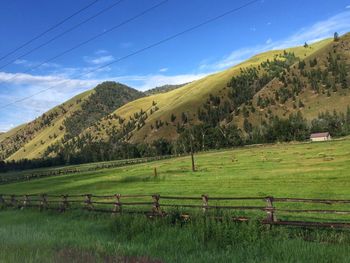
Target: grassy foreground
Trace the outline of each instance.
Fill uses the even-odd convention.
[[[7,210],[1,212],[0,223],[0,262],[171,262],[319,262],[347,262],[350,257],[350,232],[330,230],[302,230],[298,229],[276,228],[269,230],[253,222],[249,224],[243,223],[234,223],[227,221],[217,222],[199,217],[193,221],[185,223],[180,221],[176,216],[166,219],[151,220],[141,217],[124,216],[111,219],[109,216],[70,212],[64,215],[57,215],[57,213],[41,213],[30,211],[11,211]]]
[[[350,232],[330,230],[307,230],[278,227],[268,231],[253,221],[249,223],[216,222],[202,218],[199,214],[193,221],[186,223],[179,221],[176,216],[153,221],[139,216],[133,217],[126,215],[114,218],[109,215],[97,215],[70,211],[64,215],[53,212],[40,213],[34,210],[14,210],[9,209],[0,211],[0,262],[152,262],[157,259],[163,262],[347,262],[350,257]],[[320,143],[284,144],[244,147],[239,149],[201,153],[196,155],[197,172],[190,172],[190,158],[184,157],[123,167],[41,179],[0,186],[0,193],[23,194],[27,193],[76,194],[88,193],[101,194],[150,194],[196,196],[207,193],[211,196],[249,196],[304,197],[350,199],[350,180],[348,172],[350,168],[350,139]],[[154,179],[153,172],[155,166],[158,171],[158,177]]]

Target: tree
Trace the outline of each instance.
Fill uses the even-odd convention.
[[[155,149],[158,156],[163,155],[167,155],[171,154],[172,149],[171,144],[170,142],[165,139],[161,138],[159,139],[154,141],[152,145]]]
[[[339,41],[339,35],[336,31],[334,34],[334,41]]]
[[[234,125],[230,125],[225,129],[226,135],[226,139],[228,146],[238,146],[243,144],[243,141],[241,135],[241,131],[237,128],[238,127]]]
[[[243,127],[245,131],[245,132],[250,133],[251,133],[253,129],[252,125],[248,120],[246,117],[244,120]]]
[[[182,112],[181,119],[182,117],[182,121],[185,125],[187,123],[188,119],[186,113]]]
[[[304,48],[308,48],[309,46],[307,42],[304,43]]]

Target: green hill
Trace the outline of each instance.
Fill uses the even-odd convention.
[[[91,90],[73,98],[65,103],[62,104],[45,113],[41,116],[33,121],[12,130],[5,134],[6,138],[0,143],[0,159],[14,159],[14,160],[26,158],[30,159],[38,157],[43,153],[47,146],[59,140],[64,136],[64,132],[62,128],[62,124],[65,118],[81,107],[81,103],[91,94]]]
[[[187,151],[190,143],[189,132],[194,139],[194,148],[202,150],[237,145],[242,141],[250,143],[305,139],[310,131],[330,131],[340,136],[350,132],[350,110],[344,115],[350,102],[349,90],[350,84],[349,70],[350,66],[350,34],[346,34],[339,39],[326,39],[308,46],[301,46],[280,50],[272,50],[255,56],[233,67],[182,86],[169,86],[170,91],[162,92],[168,88],[156,89],[145,94],[116,83],[106,82],[98,86],[93,90],[73,98],[71,102],[67,102],[63,113],[59,106],[35,121],[1,136],[0,145],[0,158],[14,159],[37,158],[43,155],[55,156],[60,155],[68,161],[71,155],[84,151],[95,161],[114,158],[127,158]],[[173,143],[171,151],[161,138]],[[42,124],[48,115],[54,115],[47,124]],[[157,143],[156,149],[145,146]],[[134,149],[130,144],[139,144]],[[282,119],[287,119],[288,123],[282,123]],[[66,105],[75,105],[68,109]],[[305,125],[311,126],[306,130]]]
[[[117,108],[128,102],[144,95],[140,92],[121,84],[113,82],[104,82],[93,89],[78,95],[66,102],[45,113],[35,120],[27,124],[22,125],[2,135],[0,142],[0,159],[16,160],[25,159],[41,158],[50,146],[60,144],[78,135],[85,129],[103,117],[114,111]]]
[[[241,69],[253,67],[257,67],[262,63],[268,60],[272,60],[277,57],[284,54],[284,52],[292,52],[300,59],[306,59],[320,50],[333,44],[332,39],[327,39],[309,46],[308,48],[301,47],[297,47],[284,50],[276,50],[267,52],[257,55],[246,61],[238,65],[221,72],[208,76],[204,78],[168,92],[144,97],[129,103],[116,110],[113,114],[123,119],[134,119],[135,114],[140,115],[141,109],[145,118],[147,114],[147,117],[141,127],[135,127],[129,140],[133,142],[139,142],[143,141],[150,142],[159,138],[176,139],[178,136],[177,128],[178,124],[183,125],[182,115],[186,113],[188,119],[193,123],[198,123],[198,109],[203,107],[210,96],[220,96],[222,105],[228,98],[229,89],[227,85],[233,77],[240,75]],[[101,121],[97,134],[93,128],[92,131],[93,137],[104,138],[111,132],[109,123],[118,127],[119,125],[119,119],[112,120],[106,119]],[[239,114],[236,120],[242,127],[242,116]],[[176,118],[172,122],[172,114]]]
[[[8,132],[6,132],[0,133],[0,143],[7,138],[11,136],[17,132],[23,127],[27,124],[23,124],[21,125],[20,125],[12,129]]]

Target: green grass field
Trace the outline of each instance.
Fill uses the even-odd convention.
[[[350,232],[345,230],[307,230],[279,227],[267,231],[264,226],[260,226],[253,220],[250,224],[226,222],[221,223],[205,220],[201,216],[186,224],[173,217],[151,221],[142,217],[133,217],[126,215],[114,218],[109,215],[99,215],[73,211],[63,214],[26,209],[20,211],[7,209],[0,212],[0,245],[2,249],[0,256],[0,262],[67,262],[68,257],[72,262],[111,262],[158,259],[165,262],[347,262],[350,257]],[[47,193],[52,194],[83,194],[87,193],[100,194],[149,194],[158,193],[162,195],[197,196],[204,194],[211,196],[260,196],[350,199],[350,138],[320,143],[279,144],[247,147],[200,153],[195,156],[197,171],[192,173],[190,157],[182,157],[154,162],[78,174],[66,175],[4,185],[0,185],[0,193],[7,194]],[[154,179],[153,172],[155,166],[158,171],[158,177]],[[349,217],[341,216],[349,221]]]
[[[150,194],[155,193],[177,195],[195,195],[208,194],[214,196],[266,196],[270,195],[278,197],[286,196],[291,197],[345,198],[350,199],[350,181],[348,172],[350,168],[350,139],[320,143],[288,144],[281,144],[247,147],[237,149],[202,153],[195,155],[197,171],[192,173],[189,156],[160,161],[78,174],[67,175],[5,185],[0,185],[0,193],[9,194],[44,193],[59,193],[74,194],[78,193],[111,194],[119,193],[124,194]],[[158,169],[158,178],[153,177],[153,167]]]

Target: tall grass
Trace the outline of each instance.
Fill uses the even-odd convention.
[[[270,229],[253,220],[248,223],[236,223],[231,221],[229,214],[223,215],[223,219],[219,221],[213,218],[208,218],[198,214],[190,220],[182,220],[177,213],[166,218],[155,218],[151,219],[141,216],[124,215],[114,217],[92,213],[78,212],[69,212],[63,215],[52,212],[39,213],[35,211],[27,210],[23,211],[3,210],[0,214],[0,262],[126,262],[134,260],[144,261],[159,260],[163,262],[332,262],[347,262],[350,257],[350,231],[290,228],[280,227],[274,227]]]

